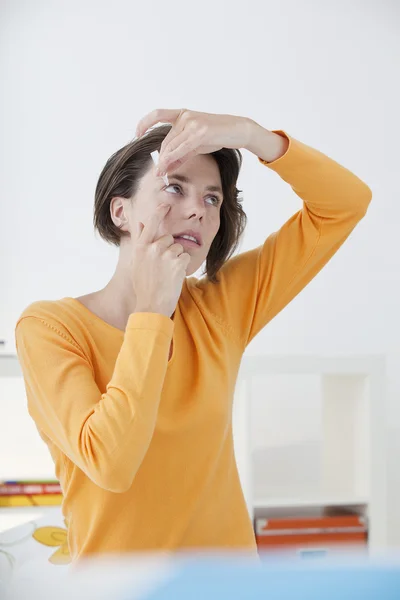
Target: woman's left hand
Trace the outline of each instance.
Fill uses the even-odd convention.
[[[243,117],[213,114],[191,111],[184,109],[159,109],[150,113],[140,120],[136,130],[137,137],[141,136],[150,128],[159,123],[171,123],[172,127],[161,145],[158,169],[158,174],[162,176],[175,170],[190,158],[198,154],[208,154],[224,147],[238,149],[247,147],[252,134],[252,128],[257,124],[250,119]]]

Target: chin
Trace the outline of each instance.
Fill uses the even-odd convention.
[[[197,273],[202,267],[203,265],[203,263],[198,264],[198,263],[195,264],[191,262],[188,267],[186,272],[186,276],[189,277],[195,274],[196,274],[196,272],[199,277],[201,274],[202,273]]]
[[[190,266],[187,270],[186,272],[186,276],[188,277],[192,276],[195,272],[196,274],[197,269]]]

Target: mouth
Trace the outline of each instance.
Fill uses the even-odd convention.
[[[173,236],[175,240],[183,245],[191,247],[202,247],[202,240],[200,234],[196,232],[192,231],[185,231]]]

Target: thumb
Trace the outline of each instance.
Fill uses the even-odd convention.
[[[137,237],[139,238],[144,228],[144,224],[143,223],[139,221],[137,224]]]

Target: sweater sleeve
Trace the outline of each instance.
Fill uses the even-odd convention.
[[[17,351],[25,382],[29,412],[39,429],[76,465],[98,486],[113,492],[124,492],[130,487],[149,446],[154,430],[161,393],[167,368],[169,351],[173,330],[173,321],[161,315],[144,313],[130,315],[120,351],[116,361],[112,377],[107,386],[105,393],[101,393],[95,381],[92,366],[81,349],[60,322],[50,323],[36,317],[23,316],[17,324],[16,331]]]
[[[278,174],[282,180],[289,184],[303,203],[302,209],[292,216],[279,230],[268,237],[262,246],[236,256],[227,262],[219,273],[219,284],[200,280],[196,286],[201,295],[203,304],[238,340],[244,348],[264,326],[271,320],[309,283],[336,252],[365,214],[371,199],[371,189],[351,172],[322,153],[294,139],[282,131],[276,131],[279,135],[286,136],[290,143],[284,155],[272,163],[260,162]]]

